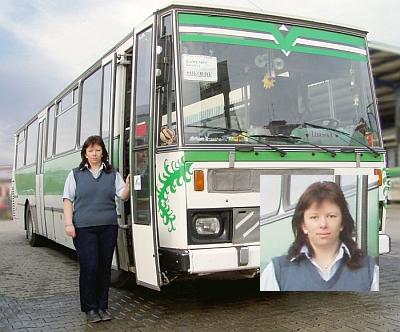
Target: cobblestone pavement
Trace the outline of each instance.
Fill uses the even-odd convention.
[[[39,248],[32,248],[27,244],[21,224],[10,221],[0,221],[0,331],[123,331],[138,330],[142,331],[169,330],[187,331],[198,330],[220,330],[239,331],[243,330],[290,331],[400,331],[400,228],[397,223],[400,212],[400,205],[390,205],[388,212],[388,232],[392,237],[393,245],[391,254],[381,256],[380,261],[381,271],[380,292],[367,294],[347,293],[259,293],[257,280],[229,281],[208,281],[200,280],[175,283],[161,292],[157,292],[140,287],[131,285],[123,289],[110,289],[110,310],[115,317],[112,321],[86,325],[84,314],[80,313],[78,289],[78,265],[72,251],[51,243]]]

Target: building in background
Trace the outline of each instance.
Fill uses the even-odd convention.
[[[399,146],[400,138],[400,46],[391,46],[373,42],[369,43],[372,70],[375,84],[379,113],[383,136],[384,145],[387,151],[389,173],[390,177],[389,201],[400,201],[400,150]]]
[[[0,166],[0,219],[11,219],[12,215],[12,208],[10,190],[11,192],[11,182],[12,166]]]

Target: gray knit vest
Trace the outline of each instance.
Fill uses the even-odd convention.
[[[308,258],[304,257],[299,258],[291,262],[288,259],[287,255],[283,256],[272,258],[274,266],[276,279],[279,285],[281,291],[366,291],[370,291],[371,286],[373,279],[374,267],[375,263],[372,257],[364,257],[362,267],[354,270],[349,269],[345,262],[345,256],[340,260],[340,265],[334,275],[327,281],[323,280],[319,274],[316,267],[312,264]]]
[[[109,173],[105,173],[104,169],[96,180],[90,171],[86,167],[81,170],[78,168],[74,168],[73,172],[76,183],[76,188],[74,204],[73,221],[76,228],[105,225],[117,225],[117,217],[115,199],[116,192],[115,187],[115,182],[116,174],[114,169]]]

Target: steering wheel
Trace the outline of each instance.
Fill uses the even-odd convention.
[[[336,119],[332,118],[324,118],[320,119],[311,121],[308,122],[310,123],[322,126],[333,128],[338,128],[340,124],[340,121]]]
[[[200,136],[208,137],[209,139],[213,139],[217,140],[222,138],[223,136],[227,134],[225,131],[220,130],[216,129],[210,129],[208,128],[201,130],[199,134],[201,135]]]

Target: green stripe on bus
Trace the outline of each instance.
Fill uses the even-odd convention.
[[[229,157],[229,152],[227,151],[185,151],[184,154],[185,158],[185,162],[190,162],[205,161],[209,162],[224,161],[228,161]]]
[[[282,49],[286,51],[320,55],[337,57],[344,58],[356,61],[368,61],[366,56],[349,52],[317,47],[303,46],[291,46],[285,49],[271,41],[258,40],[254,39],[245,39],[238,37],[222,37],[214,35],[202,34],[185,34],[180,34],[180,40],[183,42],[204,42],[224,44],[239,45],[244,46],[265,48],[272,49]]]
[[[294,52],[313,54],[329,56],[344,58],[356,61],[367,61],[367,56],[359,54],[343,51],[336,50],[325,48],[314,47],[306,46],[294,46],[293,49]]]
[[[350,45],[363,49],[367,48],[366,47],[365,39],[361,37],[352,36],[346,34],[333,32],[316,29],[300,27],[295,26],[291,28],[285,39],[286,44],[292,45],[294,41],[298,38],[320,40],[320,41],[331,42]]]
[[[21,170],[17,170],[15,173],[15,180],[17,193],[15,194],[22,195],[35,195],[36,191],[36,165]]]
[[[391,178],[396,177],[400,177],[400,167],[395,167],[391,168],[387,168],[386,171],[387,176]]]
[[[283,49],[289,48],[298,37],[317,39],[323,41],[336,42],[351,45],[365,49],[366,46],[364,38],[341,33],[333,32],[317,29],[295,26],[290,28],[290,30],[285,37],[280,31],[278,27],[280,23],[276,24],[254,20],[217,16],[210,16],[198,14],[183,14],[179,14],[179,25],[192,25],[213,26],[215,27],[243,29],[259,32],[267,32],[273,34],[276,39]]]
[[[81,160],[80,155],[80,151],[69,154],[68,155],[45,162],[44,167],[44,195],[62,195],[66,178],[69,173],[73,168],[78,167]]]
[[[275,151],[244,152],[238,151],[235,154],[235,161],[238,162],[255,161],[253,162],[262,161],[266,161],[277,162],[281,161],[300,162],[356,162],[356,153],[337,153],[335,157],[328,153],[324,152],[304,152],[298,151],[288,152],[285,156],[281,157],[280,153]],[[217,161],[224,162],[229,162],[229,151],[185,151],[185,162],[213,162]],[[383,162],[383,155],[375,157],[372,153],[361,153],[361,162]]]

